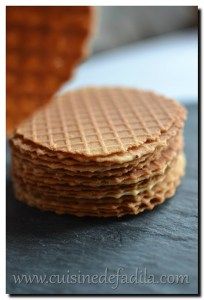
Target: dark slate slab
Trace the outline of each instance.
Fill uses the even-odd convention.
[[[196,294],[198,290],[198,275],[197,262],[198,254],[197,235],[198,231],[197,206],[198,194],[197,165],[197,106],[188,106],[189,115],[185,130],[186,142],[187,168],[186,175],[177,193],[173,198],[151,212],[144,213],[136,217],[127,217],[120,219],[109,219],[79,218],[68,216],[60,216],[50,213],[44,213],[20,203],[15,200],[9,175],[7,171],[7,281],[7,293],[14,294],[101,294],[105,293],[112,294],[150,294],[187,293]],[[123,275],[134,274],[136,269],[144,274],[146,268],[149,275],[154,273],[156,280],[163,274],[187,274],[189,283],[179,284],[168,284],[120,283],[117,289],[112,288],[117,284],[100,283],[90,284],[86,281],[84,284],[64,283],[60,284],[44,283],[38,283],[27,284],[23,282],[15,285],[13,275],[31,275],[72,274],[94,274],[103,275],[107,267],[107,275],[115,274],[120,267]],[[53,281],[57,278],[51,277]],[[112,282],[117,279],[112,278]]]

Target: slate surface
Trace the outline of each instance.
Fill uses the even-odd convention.
[[[99,294],[149,294],[188,293],[193,294],[197,293],[198,284],[197,253],[197,227],[198,223],[197,214],[198,187],[197,176],[197,106],[188,106],[189,115],[185,130],[186,142],[187,168],[186,175],[175,197],[169,200],[152,212],[144,213],[136,217],[127,217],[120,219],[109,219],[79,218],[68,216],[60,216],[50,213],[44,213],[26,206],[16,201],[12,189],[8,170],[7,175],[7,283],[7,293],[14,294]],[[112,283],[88,283],[88,276],[84,284],[64,283],[36,283],[28,284],[23,283],[15,284],[13,275],[20,275],[24,274],[31,275],[66,275],[93,274],[104,275],[107,269],[107,281],[110,274],[116,274],[119,267],[123,276],[119,280],[119,285],[116,289],[117,277],[109,277]],[[145,268],[148,275],[154,274],[156,280],[163,274],[184,274],[189,275],[184,284],[167,284],[125,283],[126,276],[135,274],[137,267],[143,281],[147,278],[145,274]],[[57,277],[51,276],[51,282],[56,281]],[[101,281],[106,279],[100,277]]]

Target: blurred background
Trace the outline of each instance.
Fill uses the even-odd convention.
[[[157,36],[175,31],[197,27],[197,7],[146,7],[136,7],[101,7],[97,8],[98,22],[98,28],[93,43],[93,53],[111,49],[126,44],[133,43],[136,41],[145,39],[153,36]]]
[[[86,62],[79,67],[73,80],[64,86],[63,90],[92,84],[97,85],[122,85],[154,90],[175,98],[183,102],[193,102],[197,101],[197,71],[198,59],[197,55],[198,47],[198,37],[197,33],[198,19],[198,7],[182,6],[144,7],[140,6],[114,7],[96,7],[96,27],[90,47],[91,49],[91,55]]]

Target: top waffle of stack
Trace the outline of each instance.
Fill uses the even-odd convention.
[[[176,102],[165,97],[156,94],[152,92],[146,92],[141,90],[116,88],[86,88],[73,91],[54,97],[50,103],[19,126],[16,132],[15,136],[20,138],[46,151],[50,151],[81,160],[111,161],[118,160],[122,162],[134,159],[135,156],[139,149],[144,153],[144,149],[165,140],[167,135],[175,135],[183,125],[186,113],[184,108]]]
[[[74,69],[79,62],[87,53],[87,40],[90,35],[93,16],[91,8],[87,6],[81,7],[77,6],[73,7],[52,7],[34,6],[24,7],[12,6],[7,8],[6,16],[7,36],[7,101],[7,132],[11,133],[16,126],[26,117],[35,110],[50,99],[64,81],[68,80],[72,75]]]

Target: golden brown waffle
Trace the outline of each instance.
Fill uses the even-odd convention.
[[[52,170],[48,165],[41,165],[39,160],[38,164],[35,162],[33,165],[33,159],[29,160],[25,158],[25,156],[16,155],[16,152],[13,156],[13,171],[16,176],[26,180],[31,180],[36,186],[40,181],[40,184],[47,184],[48,188],[50,186],[65,185],[68,187],[74,187],[78,190],[84,187],[89,190],[93,187],[94,188],[99,187],[99,190],[108,189],[113,189],[115,185],[117,187],[120,185],[128,185],[136,183],[140,180],[144,180],[148,176],[154,172],[157,174],[162,172],[171,162],[178,153],[181,152],[183,147],[181,137],[179,138],[173,139],[170,145],[162,151],[158,151],[154,156],[152,155],[146,158],[146,160],[139,163],[133,167],[131,171],[125,173],[119,176],[120,173],[114,176],[106,177],[103,171],[100,177],[95,176],[89,177],[77,174],[74,176],[70,176],[66,170],[62,168]]]
[[[156,159],[160,156],[163,151],[169,153],[182,149],[183,145],[183,138],[180,133],[174,137],[171,137],[164,145],[160,147],[156,147],[154,151],[139,157],[132,161],[120,164],[112,163],[104,166],[103,163],[95,163],[91,162],[89,163],[85,163],[68,160],[63,158],[59,159],[59,158],[55,156],[51,157],[44,153],[44,155],[39,155],[38,152],[39,148],[35,151],[31,151],[31,146],[22,142],[16,146],[16,139],[14,138],[11,144],[14,153],[13,156],[20,160],[24,166],[31,164],[31,168],[35,167],[34,169],[36,170],[40,168],[45,169],[45,172],[52,172],[52,177],[57,169],[57,174],[63,173],[63,171],[68,175],[73,177],[82,178],[82,180],[86,180],[88,176],[92,181],[91,177],[98,178],[102,174],[103,178],[108,177],[112,175],[117,175],[117,179],[121,175],[128,173],[135,169],[137,167],[138,169],[145,165],[147,167],[149,162]]]
[[[85,6],[81,7],[77,6],[71,7],[33,6],[9,6],[6,11],[6,17],[7,37],[6,41],[7,53],[6,63],[7,79],[7,130],[10,134],[16,126],[20,122],[43,104],[47,102],[50,98],[66,80],[70,79],[75,68],[81,59],[85,57],[88,51],[87,45],[87,41],[92,30],[92,25],[93,17],[92,8]]]
[[[125,155],[128,150],[159,139],[162,133],[168,131],[173,124],[178,127],[182,127],[185,117],[185,110],[178,104],[174,101],[150,92],[146,92],[132,89],[110,88],[88,88],[70,92],[57,97],[46,107],[33,115],[30,119],[26,121],[17,129],[16,134],[21,136],[26,140],[56,152],[61,152],[70,155],[86,157],[107,157],[116,153]]]
[[[137,214],[145,209],[149,209],[162,202],[174,193],[184,169],[183,148],[183,128],[186,115],[185,109],[174,101],[147,91],[117,88],[86,88],[55,97],[49,104],[37,112],[18,127],[11,141],[13,179],[17,197],[30,205],[60,213],[71,213],[81,216],[85,215],[96,216],[121,216],[125,214]]]
[[[132,195],[136,196],[142,191],[140,190],[145,190],[155,182],[162,180],[165,173],[169,168],[172,169],[175,167],[175,161],[177,161],[178,153],[175,159],[174,157],[169,163],[164,164],[165,159],[160,167],[159,162],[155,165],[154,163],[150,164],[148,172],[145,170],[141,170],[143,178],[136,178],[136,183],[126,184],[125,185],[122,183],[114,186],[108,185],[102,185],[98,187],[93,187],[83,185],[71,186],[70,185],[55,181],[52,185],[49,182],[48,184],[38,179],[34,178],[23,176],[23,172],[18,172],[14,170],[14,174],[15,180],[26,186],[30,188],[30,193],[34,189],[40,193],[46,193],[46,195],[51,195],[54,197],[63,197],[67,195],[70,197],[79,198],[83,200],[83,198],[88,199],[94,199],[94,201],[99,201],[97,200],[109,197],[116,198],[120,198],[125,195]]]
[[[150,186],[143,190],[136,196],[124,196],[118,199],[116,198],[103,198],[98,204],[98,200],[94,200],[90,201],[85,199],[82,201],[78,199],[60,197],[56,202],[56,198],[51,195],[44,195],[40,192],[36,192],[34,189],[30,190],[28,186],[24,186],[17,181],[15,181],[15,187],[17,198],[31,206],[37,207],[41,209],[55,212],[61,214],[67,213],[76,215],[77,216],[85,216],[110,217],[115,216],[120,217],[127,214],[137,214],[145,210],[151,210],[156,206],[164,202],[164,200],[172,196],[175,192],[175,190],[179,183],[181,177],[184,173],[185,161],[183,155],[180,155],[174,165],[174,168],[169,168],[163,177],[156,181]]]

